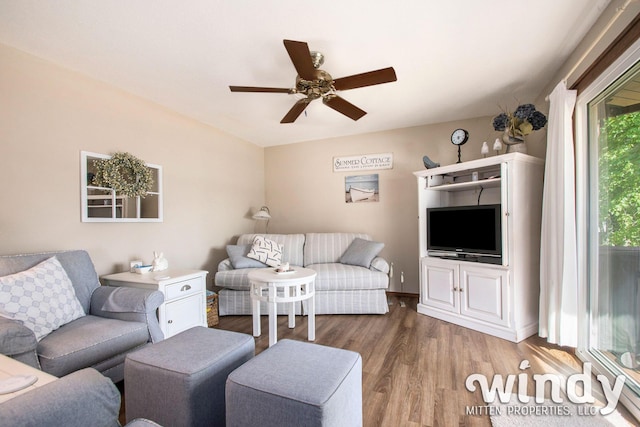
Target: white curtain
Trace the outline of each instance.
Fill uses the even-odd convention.
[[[558,345],[576,347],[578,342],[577,316],[578,304],[577,258],[575,211],[575,167],[572,117],[576,101],[576,91],[567,89],[564,81],[558,84],[549,96],[550,103],[543,197],[540,263],[540,292],[539,335]]]

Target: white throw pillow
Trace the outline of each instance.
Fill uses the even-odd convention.
[[[0,278],[0,316],[19,321],[34,332],[38,341],[61,326],[86,314],[77,298],[72,284],[65,270],[55,256],[27,270]]]
[[[248,257],[259,261],[269,266],[276,267],[280,265],[282,260],[283,245],[280,244],[272,240],[264,238],[263,236],[256,236],[253,241],[252,247],[247,256]]]

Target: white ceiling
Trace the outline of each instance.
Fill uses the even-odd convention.
[[[263,147],[490,115],[500,112],[500,106],[514,108],[518,103],[534,101],[603,10],[610,0],[401,0],[368,0],[312,1],[296,0],[0,0],[0,42],[111,84]],[[263,93],[230,93],[228,85],[283,87],[294,87],[296,73],[281,40],[285,39],[306,41],[311,49],[325,53],[324,69],[335,78],[393,66],[399,81],[341,92],[341,96],[369,113],[355,122],[315,100],[293,125],[278,123],[297,99],[295,95]]]

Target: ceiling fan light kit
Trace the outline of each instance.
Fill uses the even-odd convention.
[[[324,104],[355,121],[359,119],[367,113],[335,93],[340,90],[346,90],[392,82],[397,80],[395,70],[391,67],[340,78],[334,80],[329,73],[318,68],[324,63],[324,56],[321,52],[310,51],[306,42],[284,40],[285,47],[297,72],[295,88],[280,88],[241,86],[230,86],[231,92],[253,92],[299,94],[303,94],[306,98],[299,99],[279,123],[293,123],[302,113],[311,101],[322,98]]]

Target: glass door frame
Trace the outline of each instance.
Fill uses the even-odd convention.
[[[597,263],[590,259],[591,254],[598,254],[598,239],[590,239],[589,230],[593,220],[589,215],[589,211],[598,212],[597,182],[590,186],[591,172],[597,170],[598,156],[589,157],[590,152],[598,152],[598,135],[589,135],[589,103],[597,97],[640,60],[640,40],[638,40],[603,72],[593,83],[578,95],[575,110],[576,193],[576,215],[578,258],[578,290],[579,294],[578,323],[588,327],[579,328],[578,344],[576,355],[584,362],[591,362],[595,374],[605,375],[613,385],[616,376],[607,366],[607,362],[593,354],[589,349],[589,344],[595,337],[596,331],[592,330],[597,313],[597,304],[590,304],[590,281],[597,283]],[[625,382],[625,387],[619,401],[640,421],[640,398],[631,391]],[[589,310],[593,305],[593,311]]]

